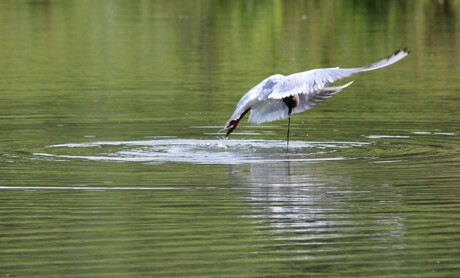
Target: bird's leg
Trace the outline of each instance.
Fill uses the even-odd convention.
[[[289,146],[290,130],[290,126],[291,116],[293,109],[294,108],[299,104],[300,100],[298,95],[296,94],[284,98],[282,99],[288,108],[288,121],[287,140],[287,150],[289,150]]]
[[[291,117],[289,112],[288,120],[288,124],[287,137],[287,151],[289,151],[289,146],[290,130],[290,125]]]
[[[237,126],[240,120],[249,112],[250,108],[249,108],[243,112],[238,119],[230,121],[229,125],[226,127],[227,129],[226,137],[228,137],[233,131]]]

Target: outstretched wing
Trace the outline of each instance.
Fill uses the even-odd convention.
[[[257,124],[274,121],[285,118],[287,118],[288,113],[288,109],[282,100],[269,99],[269,100],[258,103],[251,108],[250,117],[249,115],[248,122]]]
[[[243,112],[259,103],[267,100],[269,95],[272,91],[272,90],[275,85],[280,79],[284,78],[284,76],[280,74],[275,74],[265,79],[251,89],[242,97],[238,103],[236,108],[233,114],[227,122],[225,126],[227,128],[231,121],[238,119]]]
[[[406,49],[397,51],[392,55],[386,58],[380,60],[370,65],[364,67],[344,69],[338,68],[329,68],[317,69],[290,75],[284,78],[273,87],[273,92],[268,97],[271,99],[281,99],[296,94],[311,94],[327,87],[331,83],[350,76],[357,73],[361,72],[374,70],[388,66],[397,62],[407,56],[409,53]]]
[[[344,85],[335,87],[327,87],[315,92],[308,94],[300,94],[299,97],[299,104],[294,108],[292,112],[293,114],[300,113],[309,109],[317,105],[321,102],[331,97],[343,89],[347,87],[353,83],[353,81],[350,82]]]
[[[251,107],[251,113],[249,117],[249,122],[258,124],[288,118],[288,108],[282,100],[278,99],[268,99],[268,100],[260,102],[255,105]],[[292,113],[299,113],[309,109],[318,104],[324,100],[329,98],[351,84],[353,81],[342,86],[334,87],[327,87],[318,91],[314,92],[310,94],[305,94],[299,95],[299,104],[293,109]]]

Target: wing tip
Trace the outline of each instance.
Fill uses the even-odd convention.
[[[394,54],[399,54],[397,53],[403,52],[409,54],[410,54],[411,51],[407,48],[409,47],[404,47],[404,48],[396,50]]]
[[[404,47],[404,48],[396,50],[392,55],[387,58],[390,58],[394,56],[401,55],[402,53],[403,57],[404,57],[411,53],[411,51],[407,48],[409,47]]]

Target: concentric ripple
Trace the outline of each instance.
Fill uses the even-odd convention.
[[[459,153],[458,146],[458,137],[456,133],[438,132],[433,132],[421,131],[395,135],[367,135],[363,137],[368,139],[372,143],[372,147],[368,151],[370,157],[378,158],[376,162],[397,162],[410,161],[418,163],[437,163],[441,161],[450,161],[453,159],[458,161],[457,157]]]
[[[126,141],[109,141],[52,145],[47,147],[45,152],[37,152],[33,154],[37,157],[49,159],[64,160],[80,159],[96,161],[143,162],[159,163],[174,162],[201,164],[230,164],[253,163],[262,163],[282,161],[288,161],[311,162],[329,160],[341,160],[354,159],[353,155],[348,156],[342,152],[338,154],[339,150],[351,149],[368,145],[370,144],[365,142],[314,142],[292,141],[289,146],[289,151],[286,151],[286,141],[262,140],[207,140],[185,139],[163,139],[161,140]]]
[[[47,160],[74,160],[79,159],[106,162],[130,162],[163,163],[173,162],[199,164],[223,164],[262,163],[288,161],[293,162],[311,162],[362,159],[370,159],[376,162],[385,162],[420,161],[429,162],[435,160],[450,160],[458,155],[458,149],[455,143],[458,139],[457,135],[453,133],[414,132],[394,135],[362,135],[363,141],[355,142],[329,142],[291,141],[287,151],[285,140],[205,139],[190,139],[164,138],[148,140],[128,141],[97,141],[81,143],[71,143],[51,145],[36,151],[32,154],[34,159]]]

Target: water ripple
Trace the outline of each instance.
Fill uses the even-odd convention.
[[[45,152],[35,152],[34,156],[43,159],[57,159],[61,160],[82,159],[96,161],[139,162],[146,162],[157,163],[174,162],[204,164],[226,164],[261,163],[285,161],[312,162],[334,160],[345,160],[356,158],[345,154],[336,154],[337,150],[350,149],[366,146],[370,144],[365,142],[314,142],[292,141],[287,152],[285,141],[265,140],[206,140],[184,139],[166,139],[164,140],[120,141],[112,141],[62,144],[48,146]]]

